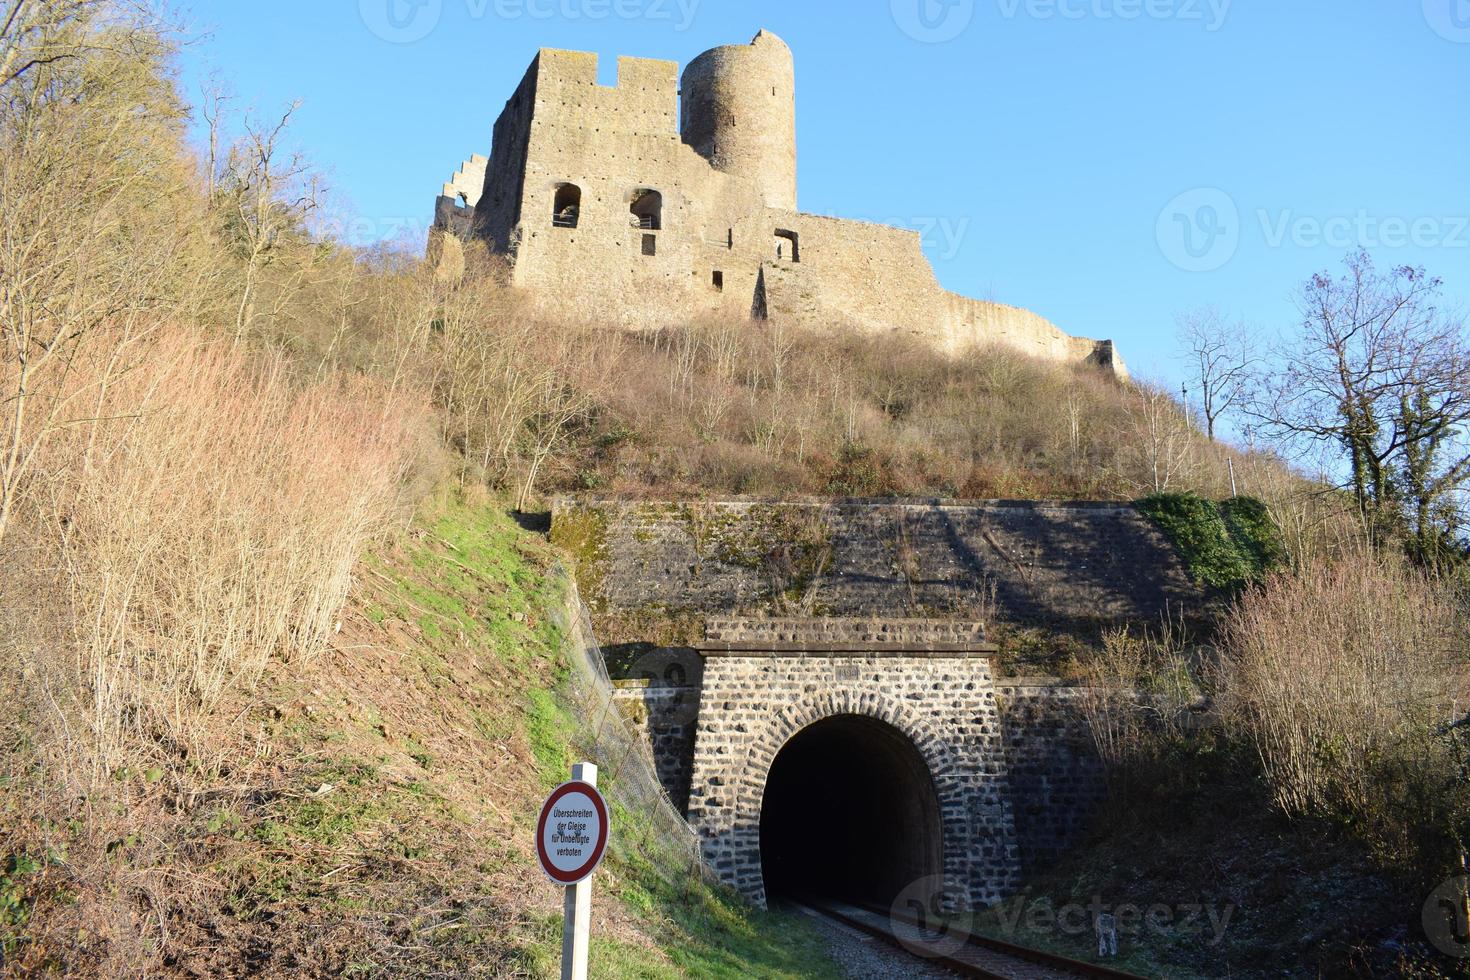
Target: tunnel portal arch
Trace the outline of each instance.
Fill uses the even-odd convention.
[[[1015,833],[1005,781],[1004,748],[990,663],[995,648],[979,639],[978,625],[921,621],[773,620],[707,621],[713,639],[699,649],[704,660],[692,764],[687,818],[701,837],[705,860],[718,876],[759,905],[768,901],[761,836],[768,781],[785,778],[772,768],[783,750],[800,744],[800,733],[824,723],[833,734],[826,755],[841,755],[844,740],[881,748],[888,762],[880,783],[892,791],[927,794],[918,771],[927,773],[933,801],[919,801],[907,817],[933,836],[922,848],[890,851],[880,872],[861,881],[838,882],[838,890],[870,891],[869,899],[893,890],[903,875],[934,866],[933,844],[945,890],[973,907],[993,903],[1013,891],[1020,878]],[[777,875],[776,888],[791,887]],[[873,824],[872,812],[858,827]]]
[[[764,784],[760,812],[760,855],[763,883],[767,896],[819,894],[840,899],[888,904],[914,882],[941,875],[943,851],[941,807],[928,762],[904,732],[874,717],[858,714],[834,714],[798,730],[777,752]]]

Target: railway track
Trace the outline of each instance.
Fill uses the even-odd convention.
[[[1137,976],[1115,969],[976,935],[948,937],[932,945],[936,955],[918,956],[906,947],[900,931],[911,941],[919,934],[920,922],[903,914],[862,904],[804,898],[793,903],[842,925],[880,939],[927,963],[944,968],[960,976],[984,978],[991,980],[1073,980],[1080,977],[1122,980],[1142,980]]]

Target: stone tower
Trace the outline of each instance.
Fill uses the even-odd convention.
[[[752,181],[761,189],[766,207],[791,211],[797,210],[796,164],[795,81],[793,54],[785,42],[773,33],[762,29],[748,45],[727,45],[708,50],[689,63],[682,77],[681,106],[682,140],[707,160],[714,169]]]

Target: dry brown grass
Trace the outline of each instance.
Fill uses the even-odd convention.
[[[331,632],[350,583],[353,566],[365,543],[404,510],[400,494],[426,428],[421,402],[364,380],[333,377],[304,387],[291,382],[279,357],[258,358],[182,330],[165,330],[126,348],[124,363],[94,403],[99,421],[65,427],[47,442],[28,501],[61,545],[78,649],[74,681],[85,692],[86,718],[96,752],[82,781],[95,786],[141,738],[208,764],[204,721],[227,692],[252,687],[269,660],[314,653]],[[68,382],[98,391],[91,361],[77,361]],[[98,342],[111,361],[122,346]]]
[[[1452,720],[1454,705],[1464,701],[1470,652],[1461,600],[1447,583],[1437,581],[1396,559],[1365,552],[1350,560],[1313,563],[1293,575],[1277,574],[1260,589],[1246,594],[1225,618],[1224,637],[1231,654],[1225,685],[1230,717],[1235,727],[1255,746],[1278,805],[1288,813],[1339,813],[1363,817],[1379,814],[1386,800],[1384,781],[1417,771],[1437,726]],[[1443,777],[1451,776],[1449,759],[1441,759]]]
[[[424,272],[378,278],[369,288],[418,297],[435,328],[412,340],[414,371],[430,380],[446,413],[448,434],[492,483],[514,488],[642,493],[921,495],[984,498],[1131,499],[1158,491],[1191,489],[1216,498],[1231,493],[1228,461],[1233,459],[1239,492],[1293,499],[1302,489],[1278,459],[1205,439],[1170,396],[1150,385],[1120,383],[1099,370],[1043,362],[1000,347],[979,347],[956,359],[904,334],[873,335],[839,327],[820,332],[771,321],[705,317],[680,325],[633,329],[593,319],[549,318],[493,275],[472,276],[453,288],[408,285]],[[376,315],[359,320],[347,343],[365,363],[387,364],[390,349],[401,356],[403,332]],[[550,418],[555,438],[544,440]]]

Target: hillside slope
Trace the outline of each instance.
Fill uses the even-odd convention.
[[[548,544],[520,529],[492,503],[442,495],[408,531],[361,562],[351,601],[325,654],[303,663],[274,664],[255,693],[223,708],[218,771],[196,771],[187,760],[155,771],[119,774],[132,800],[105,818],[86,821],[47,795],[43,773],[8,782],[1,840],[0,935],[9,969],[190,976],[400,975],[551,976],[557,971],[562,895],[536,868],[532,846],[534,820],[545,790],[566,777],[580,720],[567,715],[567,583]],[[753,912],[673,865],[646,831],[649,815],[623,808],[613,775],[616,844],[597,876],[593,950],[599,976],[835,976],[820,939],[799,921]],[[23,799],[39,807],[27,815],[17,806]]]

